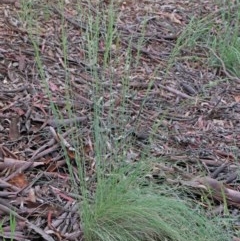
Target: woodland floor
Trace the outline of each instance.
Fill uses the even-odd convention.
[[[85,159],[89,161],[89,179],[94,173],[94,159],[92,128],[94,96],[92,90],[96,84],[96,77],[92,73],[94,69],[98,74],[98,81],[102,81],[102,88],[99,94],[103,104],[103,109],[101,122],[106,138],[110,135],[115,138],[126,138],[129,144],[128,155],[129,161],[136,161],[140,156],[139,150],[147,147],[153,158],[162,158],[162,163],[149,163],[153,166],[152,179],[163,179],[168,184],[183,186],[197,193],[209,187],[213,190],[214,208],[210,211],[220,216],[225,215],[222,194],[223,189],[231,217],[234,221],[234,230],[239,232],[240,224],[236,221],[239,217],[240,195],[239,189],[240,125],[240,84],[236,81],[227,81],[221,68],[216,69],[208,67],[206,52],[196,48],[194,53],[182,48],[180,56],[174,60],[174,65],[167,70],[170,56],[178,38],[193,16],[201,18],[213,11],[217,11],[217,6],[209,1],[127,1],[116,4],[119,9],[120,16],[116,27],[121,40],[112,47],[112,55],[119,59],[112,64],[114,72],[102,67],[105,44],[100,35],[99,44],[99,55],[96,63],[87,62],[86,53],[87,43],[83,37],[86,25],[77,21],[77,13],[74,3],[65,4],[64,15],[68,47],[67,60],[68,76],[70,87],[68,91],[71,98],[72,116],[67,115],[66,84],[66,69],[61,40],[62,36],[60,25],[62,20],[61,12],[54,3],[36,3],[33,8],[39,21],[34,37],[38,38],[40,57],[50,93],[46,93],[46,88],[41,80],[35,56],[35,50],[25,24],[19,20],[20,9],[18,1],[0,0],[0,184],[0,217],[5,217],[3,225],[6,237],[9,229],[8,218],[11,210],[16,212],[18,223],[15,235],[17,240],[33,240],[33,235],[41,236],[45,240],[81,240],[81,227],[75,223],[78,218],[77,207],[75,203],[76,197],[71,187],[65,159],[59,143],[65,140],[72,141],[71,136],[81,137]],[[124,108],[129,118],[124,127],[118,120],[122,113],[121,104],[124,84],[121,78],[124,74],[125,58],[128,51],[137,56],[139,39],[143,37],[139,31],[146,15],[148,16],[142,45],[140,49],[140,61],[136,67],[132,64],[129,71],[129,88]],[[111,100],[114,100],[114,112],[116,121],[113,126],[108,126],[107,118]],[[61,111],[62,118],[57,120],[51,108],[51,103]],[[69,125],[61,135],[53,131],[60,125]],[[88,13],[96,14],[94,6],[90,9],[82,3]],[[75,122],[79,123],[80,129],[70,128]],[[59,224],[57,221],[59,214],[61,219],[70,220]],[[108,148],[114,148],[110,139],[106,141]],[[103,14],[108,2],[103,0],[102,4]],[[130,34],[133,39],[131,46],[127,45]],[[44,17],[44,8],[51,17]],[[73,157],[70,149],[67,145],[69,157]],[[62,224],[61,232],[56,230]],[[72,212],[67,212],[70,205]],[[195,62],[194,55],[199,58]]]

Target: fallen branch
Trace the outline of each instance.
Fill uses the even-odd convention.
[[[240,207],[240,192],[236,191],[232,189],[227,185],[222,182],[219,181],[210,177],[200,177],[190,181],[181,181],[182,185],[190,186],[191,187],[195,190],[199,189],[203,191],[209,195],[214,199],[219,201],[223,203],[225,202],[229,205],[235,206],[236,207]]]

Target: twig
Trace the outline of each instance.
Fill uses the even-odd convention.
[[[86,24],[85,23],[81,23],[76,21],[69,17],[68,17],[61,11],[53,5],[51,5],[51,10],[55,13],[66,19],[66,20],[74,26],[78,28],[82,28],[84,30],[89,30]],[[100,30],[103,34],[104,30],[104,29],[100,27],[99,31]]]
[[[15,93],[23,91],[28,89],[29,88],[29,84],[26,84],[18,88],[10,90],[2,90],[1,88],[0,92],[7,93]]]
[[[57,127],[61,125],[72,125],[73,123],[84,122],[87,120],[87,116],[82,116],[84,117],[77,117],[69,119],[62,119],[58,120],[54,119],[47,120],[38,118],[32,118],[34,117],[30,118],[34,121],[39,122],[44,122],[49,125],[55,127]]]
[[[18,1],[16,0],[0,0],[0,3],[3,4],[13,4]]]
[[[225,169],[227,168],[225,167],[227,167],[229,163],[227,161],[225,162],[220,166],[217,168],[216,169],[211,175],[212,178],[217,178],[220,173]]]
[[[166,90],[179,96],[183,98],[191,99],[194,100],[195,98],[184,93],[182,93],[182,92],[175,89],[167,86],[167,87],[163,85],[159,84],[158,85],[158,86],[165,90]]]

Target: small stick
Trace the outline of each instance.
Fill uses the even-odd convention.
[[[165,85],[158,84],[158,86],[165,90],[166,90],[179,96],[183,98],[192,99],[194,100],[195,98],[184,93],[181,93],[183,92],[177,90],[173,88],[164,86]]]

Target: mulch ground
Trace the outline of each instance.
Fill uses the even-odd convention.
[[[83,240],[77,203],[80,197],[76,194],[70,180],[70,175],[67,168],[66,151],[73,168],[73,175],[77,178],[76,154],[81,151],[81,158],[86,161],[89,181],[94,180],[96,156],[94,152],[93,120],[94,114],[94,103],[98,102],[102,107],[100,119],[102,141],[106,143],[108,154],[115,148],[116,156],[119,149],[127,148],[127,163],[137,161],[143,154],[139,151],[147,149],[154,160],[164,160],[160,162],[152,161],[151,179],[155,181],[164,178],[166,183],[187,187],[193,192],[200,194],[210,188],[214,205],[208,213],[226,217],[223,204],[228,205],[230,217],[234,220],[234,231],[239,231],[240,226],[238,222],[240,201],[239,183],[240,99],[240,85],[237,79],[227,80],[226,69],[222,68],[210,68],[207,63],[207,52],[196,47],[193,52],[183,48],[174,60],[174,65],[169,65],[171,54],[181,33],[193,17],[202,18],[215,11],[219,11],[218,7],[208,1],[117,1],[115,8],[119,15],[115,27],[119,37],[111,44],[111,53],[106,60],[110,68],[103,67],[107,44],[104,38],[107,30],[105,25],[101,26],[98,36],[98,56],[89,61],[89,42],[86,38],[86,31],[90,31],[84,17],[78,15],[77,4],[66,1],[63,11],[53,2],[32,1],[32,11],[34,15],[33,28],[23,21],[24,15],[17,1],[7,0],[0,0],[0,186],[0,209],[1,225],[4,235],[0,234],[4,238],[11,238],[10,214],[16,217],[15,240]],[[81,6],[86,13],[96,16],[97,4],[103,18],[107,16],[108,1],[96,1],[90,6],[83,2]],[[62,47],[63,24],[68,48],[66,56]],[[61,118],[56,118],[53,107],[61,114]],[[116,140],[127,146],[113,146]],[[106,160],[111,160],[111,155],[106,154],[102,157]],[[127,66],[126,61],[128,55],[133,56]],[[141,54],[138,63],[131,61]],[[96,32],[92,29],[92,42]],[[32,43],[32,39],[38,44],[37,48]],[[126,81],[126,67],[129,74]],[[96,85],[100,89],[95,93]],[[40,56],[37,60],[36,50]],[[80,138],[82,147],[78,146]],[[197,62],[193,57],[198,56]],[[207,207],[206,203],[200,204]]]

